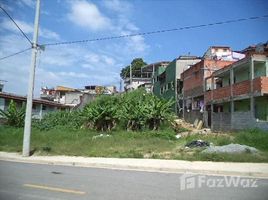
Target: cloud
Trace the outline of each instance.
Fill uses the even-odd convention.
[[[107,0],[100,3],[100,7],[107,8],[103,10],[106,15],[100,12],[100,10],[97,5],[92,3],[85,0],[78,0],[70,2],[70,10],[71,12],[67,14],[67,18],[73,23],[80,26],[86,30],[95,31],[101,31],[108,36],[112,36],[125,35],[131,34],[139,32],[139,28],[129,19],[132,12],[134,8],[129,2],[117,0]],[[147,45],[143,36],[135,36],[121,39],[120,38],[114,47],[119,49],[110,50],[120,52],[121,56],[129,54],[134,56],[135,55],[142,54],[149,49],[149,45]],[[112,17],[108,18],[107,14],[108,14],[110,10]],[[91,59],[97,59],[93,55]]]
[[[133,8],[131,4],[126,1],[114,0],[107,0],[103,1],[103,4],[106,8],[111,10],[112,11],[121,13],[126,14],[130,13],[130,11],[131,13]]]
[[[114,65],[116,61],[112,57],[105,55],[98,54],[94,53],[89,53],[84,56],[85,59],[88,64],[82,66],[85,68],[88,68],[89,67],[90,69],[89,64],[94,65],[101,63],[103,63],[105,65],[112,66]]]
[[[35,96],[38,97],[41,86],[54,87],[58,85],[63,85],[76,88],[81,88],[87,85],[107,85],[114,84],[119,85],[120,73],[122,67],[126,66],[134,57],[143,57],[150,47],[146,43],[145,39],[141,36],[136,36],[122,39],[97,42],[93,42],[89,45],[85,44],[74,44],[66,46],[47,46],[44,52],[41,52],[41,57],[38,57],[36,72],[35,91]],[[83,0],[81,1],[72,1],[67,4],[71,13],[66,13],[68,17],[74,16],[80,18],[79,23],[83,23],[83,25],[75,24],[81,27],[86,31],[93,30],[104,35],[119,35],[137,33],[139,29],[129,16],[133,8],[129,2],[114,1],[117,6],[101,2],[97,4],[103,9],[105,14],[101,13],[99,8],[93,3]],[[27,91],[31,50],[13,57],[0,61],[0,79],[7,80],[4,91],[25,95]],[[0,21],[0,56],[2,57],[21,50],[25,49],[27,41],[22,38],[15,26],[6,19]],[[42,38],[61,41],[65,34],[59,35],[61,28],[58,33],[51,30],[46,27],[41,27],[40,34]],[[16,20],[22,29],[31,37],[33,30],[33,25],[19,18]],[[73,27],[75,22],[67,18],[66,24],[70,27]],[[93,11],[93,17],[88,16],[88,10]],[[94,21],[95,25],[89,25],[89,21]],[[129,4],[129,6],[119,6],[122,4]],[[80,13],[76,12],[83,11]]]
[[[33,0],[21,0],[19,1],[15,1],[19,4],[17,5],[27,6],[33,8],[35,7],[35,1]]]
[[[52,31],[45,28],[40,27],[39,32],[40,37],[42,37],[48,39],[56,40],[60,40],[60,37],[58,33]],[[27,34],[31,34],[32,36],[33,32],[34,28],[33,29],[33,24],[25,22],[26,21],[19,20],[17,19],[15,20],[18,25],[23,31],[23,32]],[[19,31],[17,27],[11,21],[6,19],[7,20],[2,20],[2,21],[0,24],[0,25],[3,29],[8,30],[12,32],[18,33]]]
[[[86,28],[93,31],[106,30],[110,28],[111,24],[110,19],[106,17],[101,13],[96,5],[92,3],[83,0],[79,1],[71,1],[71,11],[68,15],[69,20],[73,22],[75,24],[84,28]]]
[[[60,76],[66,76],[78,78],[89,78],[89,76],[83,73],[78,73],[74,72],[70,71],[72,72],[58,72],[57,74]]]

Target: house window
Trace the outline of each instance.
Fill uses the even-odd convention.
[[[48,108],[44,105],[43,104],[42,110],[46,110]]]

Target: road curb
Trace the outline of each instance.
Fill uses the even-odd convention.
[[[248,177],[261,178],[268,179],[268,163],[237,163],[215,162],[188,161],[172,160],[146,159],[113,158],[97,158],[62,156],[40,156],[22,157],[19,153],[14,153],[0,152],[0,160],[18,162],[37,164],[61,165],[68,166],[99,168],[122,170],[146,171],[151,172],[174,173],[188,173],[210,175],[217,175],[240,176]]]

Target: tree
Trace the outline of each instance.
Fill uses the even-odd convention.
[[[139,76],[140,74],[140,69],[144,66],[148,64],[142,60],[144,59],[140,58],[136,58],[131,62],[132,68],[132,76],[135,77]],[[130,65],[127,66],[123,68],[122,69],[120,75],[121,78],[124,79],[128,77],[130,77]]]
[[[23,127],[24,123],[25,115],[25,106],[24,102],[21,108],[17,108],[16,103],[12,100],[11,100],[7,110],[5,111],[0,109],[0,116],[4,117],[7,121],[7,124],[11,126],[19,127]]]

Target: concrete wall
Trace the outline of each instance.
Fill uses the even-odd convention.
[[[266,67],[266,63],[258,63],[254,62],[254,78],[256,78],[262,76],[266,76],[266,69],[267,71]]]
[[[250,111],[250,99],[243,99],[245,100],[234,101],[234,111],[240,112],[243,111],[243,112]]]
[[[249,72],[250,70],[248,62],[247,64],[238,69],[234,69],[234,77],[235,83],[237,83],[247,80],[249,80]]]
[[[189,66],[196,64],[196,63],[202,61],[199,59],[188,59],[190,60],[186,59],[184,60],[182,59],[177,59],[176,64],[176,77],[177,79],[181,79],[181,73],[182,73],[186,70],[187,70]]]
[[[188,113],[185,109],[184,115],[184,119],[185,121],[190,123],[194,123],[194,122],[196,119],[201,120],[203,120],[203,113],[202,113],[198,110],[193,110],[189,112]]]
[[[71,104],[76,105],[80,103],[80,96],[84,95],[80,92],[68,92],[67,94],[66,92],[65,100],[65,104]]]
[[[222,78],[222,87],[229,86],[230,84],[230,75],[228,74]]]
[[[259,128],[268,131],[268,121],[260,121],[258,122],[251,114],[251,112],[234,112],[232,116],[232,129],[238,129],[237,127],[239,127],[239,129],[247,129],[250,128],[250,129],[255,128]]]
[[[81,98],[81,103],[78,105],[77,105],[76,109],[83,109],[89,102],[93,101],[96,97],[96,95],[94,94],[89,94],[85,93]]]
[[[231,113],[225,112],[221,112],[217,113],[213,112],[212,115],[212,130],[221,131],[226,131],[231,129]]]
[[[246,112],[233,112],[233,114],[229,113],[219,112],[221,113],[213,113],[212,120],[212,130],[215,131],[222,131],[235,130],[250,129],[257,128],[268,131],[268,121],[259,121],[255,119],[252,115],[250,111]]]

